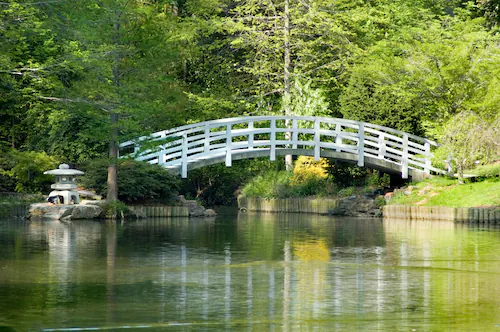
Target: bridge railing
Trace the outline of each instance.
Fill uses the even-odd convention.
[[[443,172],[431,166],[431,146],[438,146],[435,142],[410,134],[393,129],[363,122],[335,118],[292,116],[259,116],[223,119],[192,124],[155,133],[149,136],[126,142],[120,144],[120,150],[133,155],[136,159],[170,168],[180,169],[181,177],[187,177],[188,163],[224,156],[227,167],[231,165],[233,155],[251,150],[268,150],[271,160],[276,160],[276,151],[282,149],[310,149],[317,161],[325,151],[343,152],[357,155],[357,164],[364,167],[365,157],[384,160],[400,165],[403,178],[407,178],[409,169],[415,169],[428,174],[432,171]],[[150,144],[158,141],[156,148],[141,151],[141,146],[146,143]]]

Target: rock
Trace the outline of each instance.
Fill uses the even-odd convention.
[[[92,205],[53,205],[46,203],[39,203],[30,205],[29,214],[29,218],[36,218],[51,219],[60,220],[89,219],[97,218],[102,213],[102,209],[100,207]]]
[[[386,203],[390,201],[394,196],[394,193],[393,192],[389,192],[384,195],[384,200],[385,198]]]
[[[54,219],[58,220],[67,216],[70,215],[75,205],[52,205],[48,203],[38,203],[30,205],[28,218],[37,218]]]
[[[195,217],[199,217],[204,216],[205,209],[203,206],[199,205],[198,201],[194,200],[186,200],[184,204],[183,205],[189,208],[189,216]]]
[[[72,210],[70,218],[71,220],[84,219],[91,219],[98,218],[102,212],[102,210],[100,207],[93,205],[75,205],[73,210]]]
[[[345,215],[346,211],[345,207],[337,207],[328,211],[330,215],[338,216]]]
[[[179,195],[178,198],[178,200],[181,205],[185,205],[188,201],[186,200],[184,195]]]
[[[428,191],[425,187],[424,189],[420,190],[418,193],[419,196],[423,196],[428,194],[429,193],[429,189]]]
[[[90,205],[101,206],[107,203],[107,201],[105,200],[83,200],[79,203],[80,207],[82,205]]]
[[[214,211],[216,210],[210,209],[208,209],[204,211],[204,216],[207,217],[213,217],[217,215],[218,214]]]
[[[82,190],[77,190],[78,194],[79,194],[80,198],[88,198],[92,200],[101,200],[102,198],[102,196],[96,194],[95,192],[87,190],[81,189]]]
[[[378,208],[377,209],[373,209],[368,211],[368,213],[370,216],[378,218],[383,216],[383,215],[382,211]]]

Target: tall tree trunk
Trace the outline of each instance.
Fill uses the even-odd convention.
[[[107,183],[107,195],[106,197],[108,201],[116,201],[118,197],[117,174],[118,147],[117,141],[118,137],[118,129],[117,125],[118,121],[118,115],[114,111],[110,115],[111,132],[109,146],[109,161]]]
[[[109,160],[107,184],[107,200],[112,202],[118,200],[117,170],[118,150],[118,115],[115,110],[111,110],[110,115],[110,126],[111,130],[110,134],[109,151]],[[118,89],[120,86],[120,79],[119,66],[121,58],[120,52],[116,50],[116,60],[112,68],[113,78],[113,85]],[[115,46],[119,46],[120,36],[120,13],[117,13],[117,21],[114,25],[114,34],[113,39]],[[116,208],[111,218],[116,219]]]
[[[290,21],[289,4],[289,0],[285,0],[284,7],[284,91],[283,95],[284,111],[284,115],[287,116],[291,115],[290,104],[291,99],[290,92],[291,87],[290,80],[291,57],[290,44]],[[285,164],[286,170],[291,171],[293,168],[293,164],[292,155],[285,155]],[[292,137],[291,132],[286,132],[286,139],[291,141]],[[286,122],[286,127],[290,128],[290,122],[288,119]]]

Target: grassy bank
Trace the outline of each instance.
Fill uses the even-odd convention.
[[[491,178],[478,182],[472,182],[464,184],[458,184],[456,179],[452,179],[441,177],[435,177],[406,187],[396,193],[389,203],[391,205],[441,206],[452,207],[481,207],[500,206],[500,178]]]

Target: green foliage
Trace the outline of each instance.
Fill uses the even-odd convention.
[[[103,212],[103,214],[106,218],[110,219],[111,218],[119,218],[123,215],[124,216],[128,214],[129,213],[129,209],[125,203],[120,201],[108,201],[103,204],[99,205]]]
[[[290,113],[291,114],[303,116],[327,116],[329,113],[329,105],[324,95],[324,90],[311,88],[312,80],[309,80],[304,83],[299,80],[301,79],[295,79],[289,94],[284,96],[282,108],[288,108]]]
[[[348,187],[340,189],[337,193],[338,196],[341,197],[348,197],[354,195],[356,192],[356,188],[351,186],[352,187]]]
[[[54,181],[54,176],[42,174],[46,171],[57,168],[60,160],[43,152],[38,152],[32,151],[24,152],[16,150],[12,150],[7,153],[9,157],[13,161],[13,165],[10,169],[0,170],[1,175],[2,174],[16,181],[15,190],[21,193],[32,193],[47,194],[50,190],[50,186]]]
[[[375,169],[372,173],[367,176],[366,181],[366,185],[376,188],[385,188],[390,186],[390,178],[389,174],[384,174],[381,176],[380,172],[376,170]]]
[[[375,204],[379,207],[386,205],[387,203],[384,197],[382,196],[377,196],[375,199]]]
[[[290,183],[292,175],[290,172],[284,171],[268,171],[251,179],[250,182],[243,187],[242,192],[245,196],[251,197],[274,198],[285,198],[290,196]]]
[[[165,169],[157,165],[151,165],[144,162],[139,162],[131,160],[120,160],[118,164],[118,182],[119,192],[118,199],[123,202],[130,203],[169,202],[177,193],[179,186],[179,180]],[[107,191],[107,169],[109,162],[106,158],[90,162],[82,168],[86,174],[80,178],[80,183],[84,188],[95,190],[97,194],[105,196]]]

